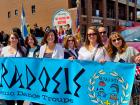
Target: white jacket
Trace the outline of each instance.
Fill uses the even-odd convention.
[[[59,59],[63,59],[64,57],[64,50],[60,44],[56,44],[52,55],[52,58]],[[40,47],[39,58],[43,58],[47,45],[45,44]]]

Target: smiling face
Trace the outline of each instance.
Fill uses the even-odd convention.
[[[90,29],[88,29],[88,31],[87,36],[90,43],[95,43],[97,40],[97,34],[94,30]]]
[[[75,38],[72,37],[68,38],[67,42],[68,40],[67,44],[68,42],[68,48],[69,48],[73,49],[74,47],[74,39]]]
[[[99,27],[98,30],[100,36],[103,42],[106,43],[107,39],[108,39],[106,29],[103,27]]]
[[[35,43],[33,38],[30,36],[28,38],[28,42],[29,46],[34,46],[34,42]]]
[[[113,34],[110,36],[111,38],[112,45],[118,49],[119,48],[122,46],[122,39],[119,35],[115,34]]]
[[[50,32],[47,37],[47,42],[50,43],[54,43],[55,39],[55,36],[53,32]]]
[[[11,34],[9,38],[9,43],[12,45],[17,45],[18,43],[18,37],[16,35],[12,34]]]

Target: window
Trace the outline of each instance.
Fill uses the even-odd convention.
[[[82,15],[86,15],[86,6],[85,2],[87,2],[85,0],[81,0],[81,13]]]
[[[32,13],[33,15],[36,11],[35,5],[32,5],[31,10],[32,8]]]
[[[72,8],[75,8],[77,6],[76,1],[77,0],[71,0]]]
[[[11,11],[8,11],[8,18],[12,17],[11,16]]]
[[[92,16],[97,16],[102,17],[103,15],[101,6],[102,7],[103,7],[102,2],[101,0],[92,0]]]
[[[115,2],[113,1],[108,0],[107,2],[109,2],[105,5],[107,5],[107,17],[110,18],[115,18]]]
[[[69,0],[68,2],[69,8],[73,8],[77,7],[76,0]]]
[[[135,3],[135,0],[129,0],[129,2],[131,2]]]
[[[119,15],[118,13],[118,18],[123,20],[127,20],[126,17],[127,16],[126,13],[127,15],[126,9],[126,5],[119,3],[118,5],[118,9]],[[129,9],[129,11],[130,11],[130,10]]]
[[[16,8],[15,13],[15,15],[18,16],[18,10]]]

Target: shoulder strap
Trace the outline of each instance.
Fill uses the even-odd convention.
[[[95,58],[95,56],[96,54],[99,47],[100,46],[97,46],[94,51],[92,58],[93,62]]]
[[[71,50],[69,50],[69,53],[71,56],[74,56],[77,60],[78,55],[75,49],[75,54]],[[76,54],[76,55],[75,54]]]
[[[70,56],[74,56],[77,60],[78,57],[78,53],[75,49],[76,56],[71,50],[68,49],[65,49],[65,52]]]
[[[18,50],[17,49],[15,56],[16,58],[17,54]]]

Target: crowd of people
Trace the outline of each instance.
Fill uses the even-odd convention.
[[[37,24],[34,25],[34,30],[30,30],[30,34],[24,39],[22,38],[21,31],[17,28],[13,28],[13,32],[9,35],[8,35],[6,40],[0,40],[1,46],[1,51],[0,56],[3,57],[24,57],[47,58],[60,59],[64,59],[75,60],[73,59],[83,60],[96,61],[101,63],[105,63],[107,61],[117,62],[121,62],[124,63],[124,62],[140,64],[140,53],[134,48],[127,45],[124,39],[119,32],[113,32],[109,35],[107,35],[107,33],[106,28],[102,26],[97,29],[96,27],[92,26],[87,29],[87,33],[85,35],[85,41],[80,43],[76,37],[76,34],[73,34],[72,30],[68,23],[66,31],[62,29],[64,28],[60,26],[58,31],[56,28],[54,28],[46,27],[45,31],[44,31],[37,26]],[[140,91],[139,91],[134,88],[133,89],[132,95],[133,103],[135,103],[135,96],[139,96],[140,95]],[[14,105],[16,101],[9,100],[11,101],[6,101],[7,105]],[[41,43],[38,43],[38,40],[35,38],[40,35],[43,37]],[[17,105],[22,105],[24,101],[17,101]],[[133,86],[138,86],[140,89],[139,83],[135,82]],[[4,32],[2,33],[1,31],[0,36],[4,36]],[[39,105],[41,104],[35,103],[31,103],[34,105]],[[138,105],[140,104],[135,104]]]

